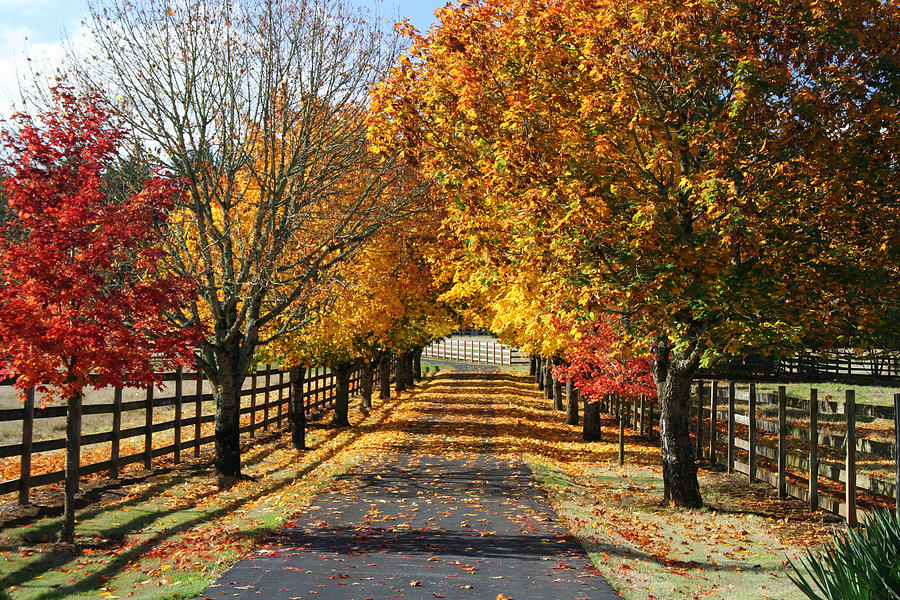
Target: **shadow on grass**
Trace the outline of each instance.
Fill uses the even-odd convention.
[[[81,593],[100,593],[110,579],[132,562],[168,539],[202,525],[212,522],[264,497],[300,478],[306,476],[366,434],[379,429],[398,403],[398,398],[385,403],[378,420],[370,422],[368,417],[358,426],[351,429],[348,438],[333,448],[329,454],[310,463],[288,476],[273,478],[250,495],[235,499],[209,512],[201,512],[190,507],[186,510],[196,512],[196,516],[151,535],[136,545],[117,553],[103,567],[68,585],[62,585],[34,597],[43,600]],[[8,590],[11,586],[19,586],[49,571],[63,567],[79,556],[77,552],[55,550],[43,553],[39,558],[0,578],[0,589]],[[165,510],[151,510],[114,528],[99,531],[90,546],[94,549],[106,549],[113,550],[117,547],[113,542],[141,532],[150,525],[176,513],[186,511],[184,507]],[[154,495],[176,483],[170,479],[152,486],[133,499],[117,506],[138,507]],[[289,449],[291,443],[285,438],[262,451],[249,456],[252,461],[258,462],[279,449]],[[59,523],[49,523],[36,530],[39,537],[58,531]],[[255,539],[269,532],[260,530],[255,532],[235,533],[236,538]],[[274,466],[258,475],[263,480],[284,467]],[[79,514],[80,519],[102,513],[110,507],[97,507],[88,514]],[[189,477],[178,476],[177,483],[186,483]]]
[[[81,494],[77,500],[77,519],[83,522],[107,512],[140,505],[165,490],[183,484],[192,478],[212,473],[209,464],[194,464],[180,467],[157,469],[144,475],[118,480]],[[8,523],[7,526],[26,526],[37,523],[45,519],[51,519],[50,522],[29,527],[29,531],[23,533],[22,540],[27,543],[38,543],[58,537],[60,531],[62,510],[61,506],[43,507],[38,515],[19,519],[17,523]],[[165,478],[168,474],[172,476],[124,497],[106,504],[100,504],[103,495],[155,478]],[[276,450],[276,446],[254,446],[245,459],[246,463],[260,462]],[[120,540],[136,528],[124,526],[99,533],[102,537],[109,540]],[[274,432],[266,437],[253,439],[254,444],[274,439],[279,433]],[[84,510],[85,506],[92,507]]]

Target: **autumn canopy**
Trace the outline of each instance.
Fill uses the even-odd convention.
[[[483,325],[542,361],[556,381],[573,383],[590,403],[610,394],[657,396],[666,499],[691,508],[702,505],[688,429],[689,385],[701,367],[750,354],[786,354],[806,349],[895,347],[900,338],[898,155],[900,5],[893,1],[472,0],[446,6],[427,34],[402,24],[398,31],[332,0],[240,2],[117,0],[96,5],[87,23],[100,52],[72,67],[72,80],[90,92],[60,94],[42,129],[24,118],[7,142],[2,233],[0,324],[2,373],[53,386],[72,399],[84,385],[141,380],[151,359],[181,356],[209,379],[215,401],[216,471],[225,478],[241,477],[240,420],[243,381],[262,362],[288,368],[297,387],[312,365],[324,365],[337,375],[334,427],[346,427],[349,373],[361,372],[364,409],[377,374],[388,389],[391,367],[402,387],[423,347],[465,322]],[[295,446],[304,448],[302,405],[292,412]]]
[[[898,6],[891,2],[817,2],[531,1],[470,1],[441,11],[441,24],[422,37],[413,32],[414,45],[374,93],[369,137],[376,152],[400,152],[425,173],[447,198],[447,227],[454,232],[460,259],[448,264],[456,283],[451,294],[474,303],[493,318],[490,324],[535,352],[553,357],[582,335],[580,327],[601,317],[615,331],[615,347],[625,355],[655,356],[653,371],[661,406],[662,447],[667,497],[680,505],[699,506],[700,498],[687,430],[688,385],[701,363],[749,352],[777,353],[812,347],[864,347],[897,341],[897,204]],[[568,335],[551,326],[556,321],[570,324]]]

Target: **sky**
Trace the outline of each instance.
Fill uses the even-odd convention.
[[[43,73],[52,73],[64,54],[63,39],[68,38],[77,44],[86,38],[81,23],[87,12],[87,0],[0,0],[0,118],[8,116],[15,101],[19,96],[19,80],[31,80],[31,71],[36,70]],[[426,31],[432,23],[435,10],[447,4],[447,0],[349,0],[362,5],[367,5],[388,14],[398,13],[403,18],[407,18],[419,31]]]

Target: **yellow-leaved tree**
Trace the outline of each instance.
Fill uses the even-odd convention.
[[[197,362],[212,383],[216,404],[215,469],[223,476],[240,476],[238,416],[241,386],[259,346],[304,326],[322,296],[317,289],[329,278],[328,271],[347,260],[402,207],[402,199],[387,199],[395,171],[392,161],[374,157],[368,150],[363,120],[367,91],[397,55],[397,36],[362,9],[353,11],[335,0],[249,0],[235,3],[206,0],[116,0],[93,3],[87,24],[100,50],[80,71],[80,77],[117,99],[121,115],[134,135],[184,188],[184,201],[176,208],[169,240],[169,270],[198,278],[198,297],[176,321],[200,321],[206,332],[196,352]]]
[[[638,353],[655,350],[654,374],[661,410],[661,448],[666,500],[692,508],[702,504],[687,424],[690,383],[701,362],[744,351],[776,352],[815,346],[863,347],[897,343],[900,296],[897,241],[898,137],[897,101],[900,7],[881,1],[683,2],[672,0],[534,0],[475,0],[442,9],[440,24],[416,42],[375,94],[369,136],[376,148],[403,152],[448,198],[447,225],[462,241],[466,272],[487,285],[517,285],[507,274],[548,266],[566,278],[573,296],[560,307],[578,306],[616,318],[603,320]]]

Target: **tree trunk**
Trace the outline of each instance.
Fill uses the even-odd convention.
[[[406,381],[407,387],[412,388],[416,386],[415,359],[415,350],[411,350],[403,354],[406,356],[405,364],[406,368]]]
[[[599,401],[584,402],[583,435],[583,441],[588,442],[597,442],[602,441],[602,425]]]
[[[413,367],[414,379],[417,381],[421,381],[423,377],[422,370],[421,358],[424,351],[424,347],[418,347],[414,350],[413,359],[414,360]]]
[[[554,403],[554,409],[558,411],[564,411],[563,398],[563,382],[554,376],[553,381],[553,387],[552,392]],[[555,359],[552,364],[554,366],[559,366],[563,363]]]
[[[531,358],[530,356],[529,371],[529,375],[532,376],[536,376],[536,371],[537,363],[536,359],[533,355]]]
[[[565,388],[566,402],[566,422],[570,425],[579,425],[579,417],[578,398],[579,394],[578,389],[573,384],[571,376],[567,380]]]
[[[665,501],[681,507],[698,508],[703,505],[697,475],[697,469],[689,432],[690,385],[698,365],[701,352],[698,343],[683,351],[675,351],[670,359],[668,343],[662,343],[659,348],[657,358],[654,364],[654,374],[660,407],[660,435],[663,470]]]
[[[536,359],[536,370],[535,377],[537,386],[539,390],[544,390],[544,361],[543,357],[538,356]]]
[[[290,415],[292,434],[292,443],[296,450],[306,450],[305,434],[306,432],[306,417],[304,395],[303,391],[305,370],[301,367],[293,367],[290,371]]]
[[[379,375],[379,396],[381,400],[390,399],[390,386],[391,364],[392,353],[388,351],[382,351],[380,356],[378,369]]]
[[[334,427],[350,427],[349,417],[348,419],[349,405],[350,381],[354,366],[352,362],[340,362],[332,368],[335,375],[335,389],[334,412],[331,424]]]
[[[543,387],[545,399],[551,400],[553,397],[553,389],[554,379],[552,375],[551,366],[552,364],[550,359],[545,359],[543,367]]]
[[[365,359],[361,361],[360,368],[360,408],[363,413],[368,413],[372,407],[372,398],[374,370],[373,359]]]
[[[67,407],[66,432],[66,453],[64,507],[64,519],[59,542],[74,544],[75,510],[75,498],[79,485],[80,450],[82,400],[82,394],[80,390],[68,398]]]
[[[397,355],[394,371],[395,379],[395,391],[398,393],[406,390],[407,386],[406,378],[409,371],[406,364],[407,354],[408,353],[404,352]]]
[[[216,401],[215,426],[215,451],[214,466],[217,473],[224,477],[239,477],[241,473],[240,458],[239,418],[241,395],[241,390],[245,374],[234,373],[227,369],[220,369],[218,383],[213,382],[213,391]]]

